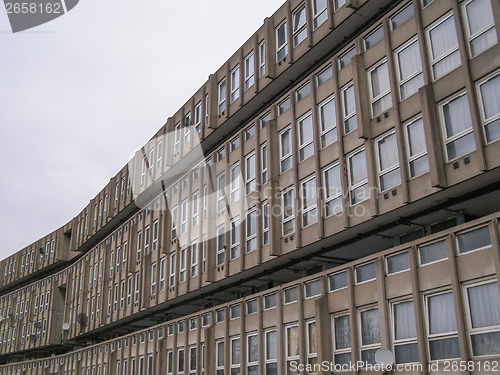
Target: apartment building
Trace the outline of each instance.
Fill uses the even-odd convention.
[[[481,374],[497,370],[500,359],[499,223],[500,201],[500,52],[499,41],[500,3],[491,0],[335,1],[326,0],[288,1],[214,74],[72,221],[0,263],[0,374],[218,374],[364,373],[377,363],[374,355],[380,348],[390,349],[399,368],[394,373],[441,373],[448,366],[468,365],[455,371]],[[363,362],[355,370],[348,365]]]

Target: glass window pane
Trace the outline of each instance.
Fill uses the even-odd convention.
[[[364,39],[365,41],[365,50],[369,49],[382,40],[383,40],[384,36],[384,32],[382,27],[379,27],[378,29],[373,32]]]
[[[372,261],[372,263],[366,264],[355,268],[356,274],[356,282],[359,283],[375,279],[376,278],[375,269],[375,265]]]
[[[297,287],[294,287],[292,288],[287,289],[284,291],[285,295],[285,303],[289,303],[297,301]]]
[[[277,335],[276,331],[270,331],[266,333],[266,359],[268,360],[277,358]]]
[[[430,356],[432,360],[448,359],[453,358],[459,358],[460,356],[458,342],[458,338],[454,337],[450,338],[438,340],[434,340],[429,342],[429,346]]]
[[[422,265],[438,261],[438,260],[447,259],[448,255],[446,241],[442,240],[444,241],[440,241],[427,245],[423,246],[419,248],[420,262]]]
[[[477,229],[460,234],[457,237],[458,249],[459,253],[465,253],[473,251],[477,249],[483,248],[491,245],[491,242],[488,227],[482,227]]]
[[[330,291],[333,291],[338,289],[345,288],[347,285],[347,281],[346,272],[342,272],[337,274],[329,276]]]
[[[471,335],[471,341],[473,353],[474,356],[493,355],[500,354],[500,332],[490,332],[481,334]]]
[[[401,11],[391,18],[391,26],[392,30],[394,30],[413,17],[414,13],[414,8],[412,2],[410,5],[406,7]]]
[[[417,343],[409,343],[411,344],[396,345],[394,347],[396,363],[413,363],[419,361],[418,352],[418,348]]]
[[[335,350],[349,348],[350,346],[350,333],[349,318],[348,314],[343,316],[335,317],[334,320],[334,332],[335,338],[334,340]]]
[[[396,340],[414,338],[417,336],[416,332],[416,328],[415,315],[414,310],[413,301],[408,301],[400,303],[394,305],[394,332]]]
[[[362,345],[366,345],[375,344],[380,342],[379,320],[378,313],[378,309],[372,309],[361,312],[361,337]]]
[[[405,253],[398,254],[393,256],[387,257],[387,273],[390,274],[407,270],[411,267],[410,266],[409,256],[408,252],[403,252]]]
[[[290,327],[287,327],[287,356],[289,357],[293,356],[297,356],[300,354],[299,349],[300,348],[299,343],[299,331],[298,326],[294,326]]]
[[[321,281],[319,280],[315,280],[305,284],[305,292],[306,298],[320,295],[321,293]]]
[[[467,290],[470,315],[472,328],[476,328],[500,325],[500,295],[497,282],[470,287]]]
[[[456,321],[453,297],[451,293],[446,293],[444,294],[432,296],[428,298],[429,333],[433,334],[451,332],[456,331]]]

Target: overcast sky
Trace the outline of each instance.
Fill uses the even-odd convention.
[[[197,0],[185,1],[163,0],[80,0],[79,4],[67,14],[51,22],[21,33],[12,34],[5,8],[0,6],[0,260],[8,256],[65,224],[78,214],[126,163],[130,155],[147,141],[207,80],[262,24],[265,17],[272,15],[285,0]]]

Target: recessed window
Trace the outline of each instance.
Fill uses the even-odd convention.
[[[375,263],[372,263],[374,262],[359,266],[358,265],[355,269],[356,280],[356,284],[359,284],[370,281],[375,280],[376,276],[375,269]]]
[[[260,118],[261,129],[264,129],[269,121],[271,120],[271,116],[270,112],[268,112]]]
[[[350,182],[349,186],[350,202],[352,206],[366,200],[369,199],[368,179],[367,174],[365,150],[362,149],[348,156],[348,177]]]
[[[365,51],[369,50],[371,48],[378,43],[384,39],[384,32],[382,27],[379,27],[364,38]]]
[[[265,42],[261,42],[259,45],[259,77],[263,77],[265,74]]]
[[[354,86],[352,82],[351,82],[342,89],[342,105],[343,113],[344,129],[344,133],[347,134],[358,128],[357,127],[356,109],[354,91]]]
[[[249,89],[254,83],[254,75],[255,71],[254,58],[254,53],[253,51],[245,57],[244,62],[245,71],[244,72],[244,83],[245,91]]]
[[[424,265],[437,262],[448,258],[448,252],[446,242],[445,240],[441,240],[430,244],[424,245],[419,247],[419,253],[420,265]]]
[[[312,115],[313,114],[309,113],[304,116],[298,120],[298,125],[299,147],[299,161],[301,162],[310,157],[314,154],[313,133]]]
[[[230,226],[231,226],[230,235],[230,259],[233,260],[237,258],[239,258],[240,254],[240,226],[239,221],[238,219],[234,219],[233,221],[232,219]]]
[[[388,109],[392,107],[392,99],[389,78],[387,63],[386,59],[384,59],[368,70],[369,85],[371,102],[372,116],[375,117],[381,114]]]
[[[178,322],[177,331],[179,333],[183,333],[185,329],[184,321],[180,321]]]
[[[280,133],[280,172],[283,173],[290,169],[292,166],[292,153],[291,134],[291,130],[292,129],[288,128]]]
[[[246,302],[246,308],[247,314],[252,314],[257,313],[258,306],[257,299],[255,299]]]
[[[328,66],[328,67],[324,69],[316,75],[317,86],[319,87],[320,86],[327,81],[332,77],[333,73],[331,65]]]
[[[299,88],[296,93],[297,101],[298,102],[309,95],[311,90],[310,88],[310,84],[308,81],[308,83]]]
[[[319,117],[320,127],[321,147],[324,148],[334,143],[337,139],[336,116],[336,111],[334,98],[332,97],[326,99],[326,100],[319,104]]]
[[[364,363],[371,365],[375,365],[375,353],[380,347],[380,334],[379,319],[378,308],[370,309],[369,310],[361,311],[359,316],[360,322],[359,328],[361,341],[360,345],[361,359]]]
[[[286,364],[287,368],[286,373],[291,374],[293,373],[291,368],[298,367],[299,356],[300,350],[300,343],[299,328],[297,324],[293,324],[285,327],[286,339]]]
[[[282,114],[287,111],[290,107],[290,98],[287,98],[278,104],[278,116]]]
[[[216,161],[218,162],[225,158],[225,148],[222,148],[218,150],[216,154]]]
[[[229,146],[230,152],[231,152],[235,150],[239,147],[240,139],[239,137],[236,137],[230,141],[230,148]]]
[[[462,9],[465,20],[464,24],[469,45],[470,55],[474,57],[498,42],[494,19],[491,6],[490,1],[486,0],[472,0],[462,3]]]
[[[327,1],[325,0],[312,0],[313,16],[313,27],[314,31],[316,29],[321,25],[328,19],[327,6]]]
[[[230,307],[230,319],[235,319],[240,317],[240,304],[238,304]]]
[[[339,70],[341,70],[350,64],[352,59],[355,55],[356,52],[354,47],[352,48],[343,54],[338,58]]]
[[[292,16],[293,18],[293,35],[294,47],[300,44],[307,36],[306,14],[305,5],[302,5],[298,10],[294,12]]]
[[[441,125],[447,158],[448,162],[476,150],[476,146],[473,132],[472,123],[469,107],[467,94],[464,92],[455,96],[439,105],[441,121]]]
[[[277,360],[278,344],[277,333],[275,329],[272,329],[265,332],[265,370],[267,375],[277,375]]]
[[[396,14],[390,18],[390,22],[391,30],[394,30],[393,31],[412,18],[413,18],[414,14],[414,9],[413,4],[411,1],[410,4]]]
[[[500,311],[500,296],[498,282],[487,282],[485,283],[472,285],[465,288],[466,299],[467,303],[467,318],[473,357],[500,354],[500,316],[498,312]]]
[[[402,363],[413,363],[419,361],[418,352],[416,322],[413,301],[405,301],[392,304],[393,320],[393,331],[395,362],[399,364]]]
[[[406,271],[410,269],[410,261],[408,252],[404,252],[402,253],[386,257],[387,273],[388,275]]]
[[[191,330],[195,330],[197,327],[197,318],[195,317],[193,317],[189,319],[189,328],[190,332]]]
[[[329,276],[329,291],[332,292],[338,290],[343,289],[347,287],[347,275],[345,271],[332,275]]]
[[[265,143],[261,145],[261,184],[264,185],[268,182],[268,165],[267,148],[267,144]]]
[[[379,187],[381,192],[385,191],[401,184],[401,175],[399,167],[399,161],[396,134],[394,133],[389,133],[376,140],[377,163],[378,171]]]
[[[246,141],[255,136],[255,126],[253,125],[244,130],[244,141]]]
[[[270,309],[275,307],[276,305],[276,293],[272,293],[264,296],[264,309]]]
[[[294,198],[294,191],[292,187],[291,189],[287,190],[282,193],[282,218],[283,236],[287,236],[295,231],[295,218],[294,207],[295,203]]]
[[[429,27],[426,31],[432,69],[434,79],[438,79],[461,65],[460,54],[458,48],[458,41],[453,14],[449,13]]]
[[[489,143],[494,141],[500,139],[500,73],[497,72],[478,83],[477,87],[481,117],[484,128],[485,137],[487,142]]]
[[[284,22],[276,28],[276,48],[277,60],[278,62],[282,60],[288,53],[287,32],[287,24],[288,23]]]
[[[425,137],[423,121],[421,117],[411,120],[405,124],[405,133],[406,137],[408,166],[411,179],[429,172],[429,167]]]
[[[240,82],[239,84],[240,76],[240,72],[239,65],[232,70],[230,75],[231,77],[231,91],[230,95],[231,103],[232,103],[237,99],[239,98],[239,88]]]
[[[204,313],[201,318],[202,320],[202,326],[205,327],[209,325],[210,323],[210,317],[209,313]]]
[[[218,110],[219,116],[223,112],[225,111],[226,103],[226,81],[224,78],[218,85]]]
[[[239,161],[230,167],[230,200],[231,204],[237,202],[240,198],[240,180],[241,178]]]
[[[306,298],[310,298],[321,295],[321,281],[322,280],[318,279],[313,281],[305,283],[304,287],[305,297]]]
[[[333,348],[333,357],[335,365],[340,366],[349,366],[351,359],[351,351],[350,330],[349,315],[344,313],[344,314],[332,317]]]
[[[224,315],[225,317],[224,310],[225,309],[220,309],[216,311],[216,323],[220,323],[224,321]]]
[[[225,260],[225,231],[224,226],[222,226],[217,229],[217,237],[216,241],[217,245],[217,266],[224,264]]]
[[[302,226],[306,227],[313,224],[317,222],[318,217],[317,208],[316,185],[316,179],[317,178],[313,177],[306,180],[301,183],[301,187],[302,195],[301,193],[302,213]]]
[[[422,7],[425,7],[433,2],[435,0],[422,0]]]
[[[491,241],[488,226],[477,228],[457,235],[457,245],[458,253],[461,254],[467,253],[491,247]]]
[[[422,70],[422,65],[420,55],[418,39],[416,37],[411,40],[395,51],[395,62],[397,70],[397,79],[399,86],[399,92],[401,101],[418,92],[418,89],[424,84],[424,80]]]
[[[257,249],[257,239],[256,235],[257,231],[257,212],[254,210],[247,214],[246,219],[246,253],[249,253]]]
[[[343,211],[342,192],[340,173],[340,168],[339,164],[337,164],[327,168],[323,171],[323,179],[325,199],[325,216],[328,217],[335,214]]]
[[[334,0],[334,11],[338,11],[344,4],[345,6],[346,1],[347,0]]]
[[[256,190],[256,162],[255,151],[245,157],[245,192],[247,195]]]
[[[287,304],[292,303],[297,301],[297,287],[290,287],[292,288],[285,289],[284,292],[284,303]]]

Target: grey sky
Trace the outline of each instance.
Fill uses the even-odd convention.
[[[146,142],[195,92],[261,25],[265,17],[276,11],[285,0],[200,0],[184,1],[80,0],[79,4],[69,13],[51,22],[25,32],[12,35],[4,6],[0,7],[0,260],[65,224],[83,209],[127,161],[132,152]]]

